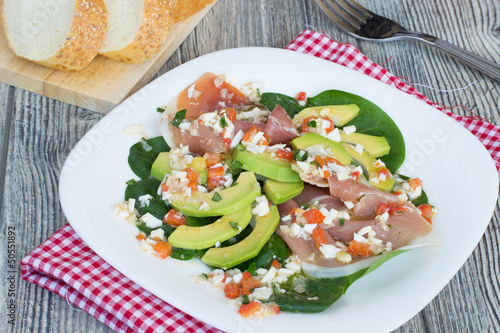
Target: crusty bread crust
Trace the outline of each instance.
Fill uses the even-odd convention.
[[[128,63],[139,63],[144,61],[159,51],[164,43],[173,24],[173,12],[171,4],[172,0],[144,0],[142,22],[138,32],[131,43],[122,49],[105,52],[101,52],[102,55],[112,59]]]
[[[174,18],[174,23],[182,21],[200,11],[204,8],[209,4],[216,0],[173,0]]]
[[[33,62],[49,67],[67,71],[79,70],[87,66],[97,54],[103,42],[107,24],[107,12],[103,0],[75,0],[75,12],[73,21],[70,32],[64,45],[57,51],[55,55],[47,59]],[[2,22],[4,29],[4,35],[9,44],[12,50],[6,30],[4,20],[4,12],[2,9]],[[34,59],[26,59],[32,61]]]
[[[107,11],[103,0],[77,0],[75,3],[75,15],[69,35],[63,47],[53,56],[45,60],[36,62],[42,65],[68,71],[71,70],[79,70],[87,66],[94,58],[97,54],[103,43],[107,26]]]

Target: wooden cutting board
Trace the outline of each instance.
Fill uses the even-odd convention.
[[[199,12],[174,25],[162,49],[155,55],[141,64],[125,64],[98,55],[83,71],[65,72],[45,67],[16,56],[9,47],[2,29],[0,35],[0,81],[27,90],[52,98],[81,107],[102,113],[107,113],[127,97],[146,85],[208,12],[216,2],[216,0]],[[0,8],[3,8],[3,0],[0,0]]]

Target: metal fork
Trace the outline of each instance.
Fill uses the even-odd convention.
[[[460,48],[443,40],[425,33],[411,31],[403,27],[398,23],[374,13],[368,10],[353,0],[315,0],[321,8],[336,24],[339,28],[350,35],[362,40],[379,42],[383,42],[395,40],[415,40],[434,47],[463,62],[471,67],[480,71],[496,80],[500,80],[500,65],[485,59],[475,54]]]

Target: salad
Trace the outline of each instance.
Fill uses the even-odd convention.
[[[209,273],[198,278],[220,289],[243,317],[274,315],[281,311],[313,313],[323,311],[341,297],[353,282],[372,271],[391,258],[412,248],[439,244],[439,239],[432,225],[432,219],[437,211],[428,201],[421,179],[396,173],[406,157],[404,140],[397,126],[387,114],[374,104],[362,97],[338,90],[328,90],[310,98],[302,91],[294,97],[263,91],[262,84],[253,82],[238,88],[232,85],[229,76],[206,73],[166,105],[159,106],[161,137],[143,139],[130,148],[129,165],[138,178],[127,181],[125,200],[114,208],[114,213],[137,227],[138,247],[147,253],[168,260],[189,260],[198,258],[213,270]]]

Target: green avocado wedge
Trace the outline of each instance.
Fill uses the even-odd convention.
[[[270,179],[264,181],[263,191],[271,200],[275,204],[280,204],[285,202],[295,197],[301,193],[304,187],[304,185],[302,181],[294,183],[290,182],[281,182]]]
[[[261,193],[261,189],[253,172],[242,172],[231,187],[218,191],[218,200],[213,200],[215,192],[209,193],[203,193],[197,192],[188,197],[182,194],[173,194],[169,200],[169,204],[185,215],[197,217],[218,216],[231,214],[242,209],[246,206],[251,204]],[[209,206],[205,209],[200,209],[204,202]]]
[[[299,182],[300,180],[299,174],[291,169],[291,162],[273,157],[270,153],[266,152],[258,154],[254,154],[245,149],[243,145],[239,144],[233,151],[233,160],[241,163],[243,169],[254,172],[256,174],[275,180],[285,182]]]
[[[390,147],[385,137],[374,136],[355,132],[356,133],[346,134],[341,131],[341,142],[355,145],[359,144],[369,153],[376,158],[389,154],[390,150]]]
[[[333,105],[327,106],[309,107],[304,109],[297,114],[294,118],[294,123],[299,121],[300,117],[302,120],[312,116],[317,118],[328,117],[333,121],[334,125],[339,127],[343,126],[357,116],[359,112],[359,107],[353,103],[348,105]]]
[[[336,159],[343,165],[351,165],[351,158],[341,143],[335,142],[320,135],[315,133],[309,133],[298,137],[292,140],[291,144],[294,150],[304,149],[311,146],[316,145],[323,145],[324,148],[330,148],[331,152]]]
[[[223,216],[214,222],[207,225],[198,227],[182,225],[176,228],[176,230],[169,236],[168,241],[169,244],[174,247],[186,249],[204,249],[214,246],[218,242],[222,242],[230,238],[235,236],[248,225],[252,217],[252,212],[251,205],[249,205],[244,208],[231,214]]]
[[[152,177],[162,182],[164,178],[167,173],[171,173],[170,160],[169,156],[169,152],[161,152],[163,153],[159,153],[159,154],[154,162],[151,167],[151,177]]]
[[[374,177],[378,177],[378,174],[382,167],[375,167],[374,164],[376,161],[375,157],[366,151],[363,151],[361,155],[348,145],[345,144],[346,151],[350,154],[354,162],[361,167],[366,178],[369,179],[369,183],[374,187],[383,191],[391,192],[395,184],[395,179],[392,174],[383,181],[375,183],[370,180]]]
[[[385,137],[390,147],[390,153],[380,158],[386,165],[389,170],[393,173],[401,166],[405,158],[405,146],[404,139],[399,129],[396,124],[380,107],[368,100],[360,96],[343,91],[337,90],[328,90],[307,99],[307,106],[337,105],[356,104],[360,109],[358,115],[344,126],[355,125],[358,133]]]
[[[228,269],[237,265],[258,255],[261,250],[274,232],[279,223],[280,218],[276,204],[275,205],[270,206],[270,213],[263,217],[255,216],[255,226],[251,234],[241,241],[233,245],[222,248],[210,248],[202,258],[203,262],[208,265],[225,269]]]

